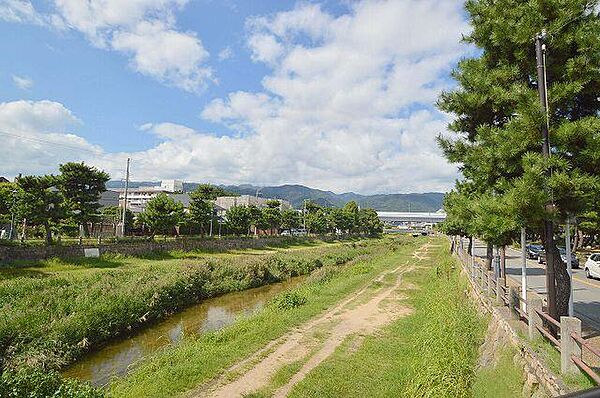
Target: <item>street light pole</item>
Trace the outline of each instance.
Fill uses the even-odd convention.
[[[12,240],[15,228],[16,217],[15,208],[16,210],[17,194],[18,191],[15,189],[16,190],[12,190],[13,196],[13,207],[11,210],[11,220],[9,236],[9,240]]]
[[[523,299],[522,306],[523,311],[527,311],[527,269],[526,264],[527,266],[526,243],[526,228],[522,226],[521,231],[521,295]]]
[[[303,227],[305,233],[306,231],[306,199],[304,199],[303,202]]]
[[[129,176],[130,162],[130,158],[127,158],[126,175],[126,179],[124,195],[123,207],[122,220],[122,236],[124,237],[126,234],[126,214],[127,206],[128,192]]]
[[[568,315],[573,318],[573,294],[572,271],[572,255],[570,233],[570,215],[567,215],[566,223],[565,228],[565,241],[566,249],[567,271],[569,276],[569,280],[571,281],[570,285],[570,289],[568,307]]]
[[[549,122],[547,102],[547,89],[545,59],[545,55],[546,47],[543,41],[546,35],[545,30],[535,37],[537,73],[537,81],[539,98],[540,104],[546,117],[545,121],[541,126],[542,140],[542,154],[547,160],[550,156],[549,129]],[[554,261],[554,226],[551,219],[546,218],[543,223],[543,230],[546,258],[546,284],[548,307],[548,311],[551,317],[556,319],[558,314],[557,308]],[[546,208],[550,210],[553,203],[547,203]]]

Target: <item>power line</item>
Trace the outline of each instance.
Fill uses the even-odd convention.
[[[118,153],[109,154],[103,153],[102,154],[101,150],[96,151],[90,149],[72,146],[59,143],[52,141],[39,138],[31,137],[19,134],[11,133],[4,131],[0,131],[0,135],[8,136],[11,137],[54,146],[74,151],[82,152],[86,152],[92,154],[97,157],[103,158],[107,160],[114,160],[113,156]],[[128,153],[121,152],[121,154],[125,155]]]
[[[51,141],[33,137],[26,136],[18,134],[10,133],[4,131],[0,131],[0,134],[3,135],[26,140],[52,145],[72,150],[89,152],[94,154],[98,154],[97,152],[90,149],[76,147],[58,143]]]

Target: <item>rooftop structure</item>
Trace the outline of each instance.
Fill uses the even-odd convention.
[[[242,195],[240,196],[225,196],[219,197],[215,200],[215,204],[225,210],[225,211],[235,206],[249,206],[253,205],[259,207],[266,207],[268,201],[275,200],[280,202],[280,209],[283,210],[292,208],[291,204],[286,200],[270,198],[264,198],[251,195]]]
[[[112,206],[118,206],[119,204],[119,199],[120,193],[114,190],[107,190],[103,192],[102,192],[98,201],[99,205],[100,203],[101,208],[104,208]]]

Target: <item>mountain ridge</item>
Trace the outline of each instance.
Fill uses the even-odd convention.
[[[330,191],[313,188],[298,184],[285,184],[277,186],[267,186],[261,187],[248,184],[238,185],[218,185],[224,189],[242,195],[256,195],[258,189],[260,196],[286,200],[290,202],[295,208],[302,208],[304,200],[311,200],[322,206],[331,207],[339,207],[350,201],[354,200],[362,207],[368,207],[380,211],[420,211],[433,212],[442,208],[444,193],[439,192],[395,194],[383,194],[365,195],[352,192],[336,193]],[[139,182],[130,182],[130,187],[151,186],[159,186],[160,182],[143,181]],[[200,184],[196,183],[184,183],[184,192],[191,192]],[[109,181],[106,188],[122,188],[124,184],[120,181]]]

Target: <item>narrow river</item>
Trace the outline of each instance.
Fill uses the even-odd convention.
[[[237,317],[249,315],[261,309],[269,299],[282,291],[298,285],[305,277],[297,277],[287,281],[229,294],[205,300],[201,303],[188,308],[126,339],[112,342],[98,350],[87,355],[61,373],[65,376],[88,381],[97,386],[105,386],[111,378],[125,375],[141,359],[166,346],[178,344],[182,339],[203,333],[220,329],[234,322]]]

